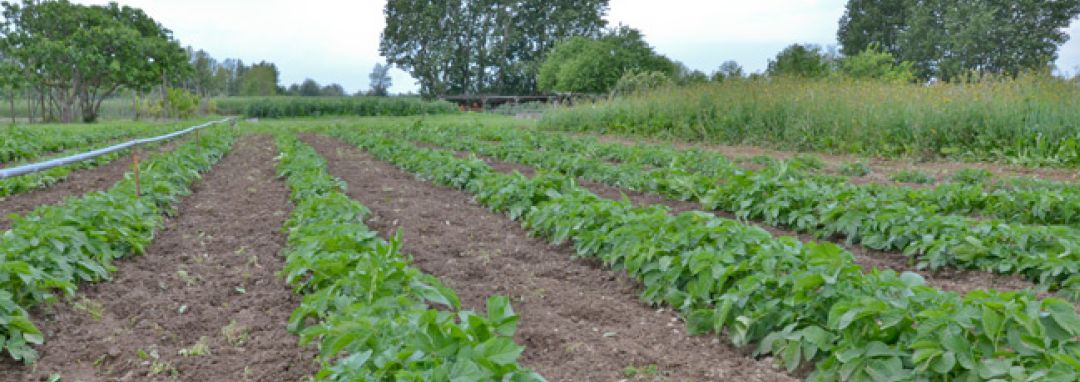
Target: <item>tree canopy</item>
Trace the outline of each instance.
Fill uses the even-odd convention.
[[[278,95],[282,91],[278,88],[279,72],[275,64],[264,61],[246,68],[242,73],[239,80],[241,86],[238,95],[245,96],[267,96]]]
[[[621,26],[608,32],[600,38],[573,37],[555,46],[541,66],[538,75],[538,85],[540,90],[549,91],[583,93],[608,93],[625,74],[632,72],[659,72],[670,78],[675,77],[678,67],[673,61],[657,53],[645,42],[641,33],[633,28]]]
[[[392,80],[389,75],[390,65],[384,65],[380,63],[376,63],[372,71],[369,76],[370,86],[369,95],[378,96],[385,96],[389,95],[389,89],[392,85]]]
[[[1069,39],[1064,30],[1080,12],[1080,0],[897,0],[887,1],[865,0],[849,0],[838,31],[838,38],[844,54],[850,56],[860,53],[874,44],[893,56],[897,62],[910,61],[917,75],[923,79],[936,78],[947,80],[972,71],[1013,75],[1025,70],[1044,70],[1057,58],[1057,48]]]
[[[96,120],[101,102],[121,88],[141,90],[162,82],[168,75],[181,76],[190,72],[187,53],[173,37],[171,33],[139,9],[112,3],[103,6],[73,4],[65,0],[40,2],[26,0],[22,3],[3,3],[4,20],[0,25],[0,49],[13,67],[17,67],[28,83],[41,89],[43,93],[59,106],[59,118],[66,122],[76,120],[76,113],[80,111],[82,120],[88,122]]]
[[[830,59],[819,46],[811,44],[792,44],[777,54],[775,59],[769,60],[766,72],[769,76],[790,76],[806,78],[820,78],[828,76],[831,72]]]
[[[453,0],[434,2],[423,0],[388,0],[384,10],[386,25],[381,37],[380,51],[389,64],[399,66],[419,81],[421,95],[498,93],[531,94],[537,91],[536,77],[540,63],[547,51],[558,42],[574,36],[597,37],[607,24],[603,17],[608,9],[608,0]]]

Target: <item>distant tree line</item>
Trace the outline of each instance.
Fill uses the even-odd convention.
[[[390,64],[401,68],[418,80],[421,94],[428,97],[447,94],[532,94],[538,92],[537,76],[544,57],[558,42],[576,36],[599,37],[606,26],[604,16],[608,9],[608,0],[451,0],[434,2],[426,0],[388,0],[384,9],[386,24],[381,37],[380,52]]]
[[[527,94],[542,92],[600,93],[631,93],[650,87],[745,78],[788,76],[807,78],[842,77],[904,82],[966,78],[988,74],[1014,76],[1024,71],[1046,71],[1057,57],[1057,48],[1069,38],[1063,31],[1080,12],[1080,0],[849,0],[838,28],[839,52],[811,44],[792,44],[777,54],[764,73],[747,74],[735,61],[727,61],[709,75],[656,53],[638,30],[625,26],[608,28],[603,18],[608,9],[608,0],[568,1],[517,0],[458,0],[435,2],[416,0],[389,0],[385,8],[386,25],[379,48],[390,64],[402,68],[417,78],[423,96],[490,93]]]
[[[190,47],[186,49],[191,69],[191,75],[178,77],[176,85],[189,90],[202,97],[237,96],[270,96],[284,93],[285,89],[278,87],[280,72],[274,62],[262,61],[252,64],[245,64],[242,60],[230,58],[218,61],[202,50],[193,51]]]

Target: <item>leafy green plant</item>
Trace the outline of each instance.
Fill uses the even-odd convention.
[[[819,157],[807,154],[800,154],[790,159],[789,163],[796,168],[804,170],[819,170],[825,168],[826,165],[824,161]]]
[[[167,93],[169,116],[176,118],[189,118],[194,115],[198,110],[199,104],[201,100],[199,96],[180,88],[169,88]]]
[[[955,172],[949,177],[951,181],[959,183],[972,184],[979,184],[991,178],[993,175],[990,171],[978,168],[964,168]]]
[[[867,175],[873,170],[867,165],[865,163],[856,161],[857,162],[847,162],[843,164],[839,167],[838,171],[841,175],[855,177],[859,177]]]
[[[889,177],[889,179],[897,182],[921,184],[930,184],[935,182],[936,180],[933,176],[917,170],[903,170],[892,173]]]

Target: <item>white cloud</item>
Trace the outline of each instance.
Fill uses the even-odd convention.
[[[274,0],[119,0],[124,4],[141,8],[168,28],[185,44],[209,51],[215,58],[238,57],[247,62],[266,60],[276,63],[281,71],[283,85],[298,83],[308,76],[322,83],[338,82],[351,92],[368,87],[368,74],[376,62],[383,61],[378,52],[379,38],[384,25],[382,10],[384,2],[377,0],[310,0],[306,1]],[[735,59],[751,71],[763,70],[767,59],[788,44],[810,42],[825,46],[834,44],[837,25],[846,0],[663,0],[612,0],[608,20],[613,24],[623,23],[641,30],[658,51],[693,68],[709,72],[726,60]],[[1074,40],[1060,50],[1059,68],[1071,72],[1080,64],[1080,40]],[[392,92],[415,91],[415,82],[406,73],[394,70]],[[1080,39],[1080,21],[1070,28],[1070,33]],[[84,3],[105,3],[109,0],[83,0]]]

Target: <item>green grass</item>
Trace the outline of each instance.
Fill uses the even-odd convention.
[[[661,89],[651,93],[549,112],[539,124],[546,129],[608,133],[727,144],[749,144],[789,150],[813,151],[894,157],[936,158],[943,157],[967,160],[1001,160],[1020,163],[1080,165],[1080,87],[1062,80],[1032,76],[1011,80],[998,80],[979,83],[926,85],[834,80],[775,79],[754,81],[728,81],[697,86]]]

